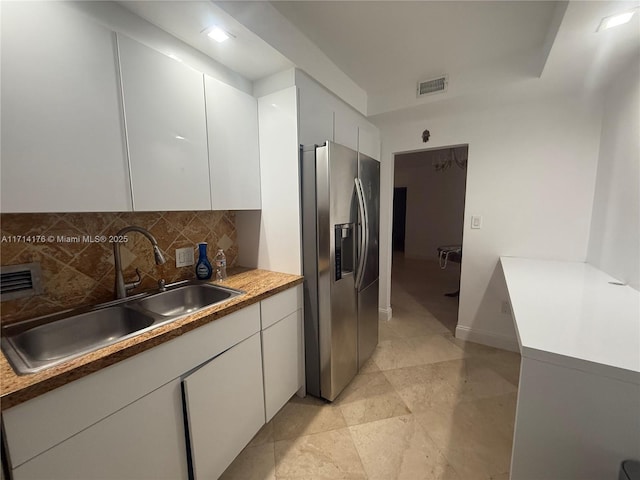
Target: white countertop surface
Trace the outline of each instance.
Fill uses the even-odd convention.
[[[611,285],[616,279],[586,263],[529,259],[512,257],[501,257],[501,263],[508,290],[521,352],[523,356],[622,380],[640,384],[640,293],[629,286]]]

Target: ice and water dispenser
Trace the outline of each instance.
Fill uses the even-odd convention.
[[[354,223],[347,223],[343,224],[338,224],[334,225],[335,253],[335,281],[342,279],[344,275],[353,274],[355,262]]]

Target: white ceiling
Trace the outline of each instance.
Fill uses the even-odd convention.
[[[454,78],[483,65],[501,62],[509,67],[515,55],[526,55],[533,49],[542,48],[552,17],[556,2],[538,1],[497,2],[419,1],[408,2],[394,1],[371,2],[333,1],[275,1],[273,6],[307,36],[350,77],[370,94],[406,87],[407,83],[415,86],[418,81],[447,73]]]
[[[374,115],[414,107],[443,103],[487,95],[496,96],[498,91],[520,90],[513,96],[558,94],[564,92],[591,94],[607,83],[626,62],[640,60],[640,13],[629,24],[596,34],[596,30],[603,17],[637,7],[640,1],[579,1],[565,2],[535,1],[272,1],[275,8],[319,47],[334,63],[368,93],[367,114]],[[448,92],[418,99],[415,92],[418,81],[442,75],[449,74]]]
[[[164,1],[120,2],[127,8],[251,80],[255,80],[297,65],[355,107],[372,115],[426,108],[441,108],[513,94],[513,98],[567,92],[588,94],[601,88],[629,61],[640,61],[640,13],[629,24],[599,33],[594,32],[603,17],[640,6],[640,1],[578,1],[564,2],[508,0],[502,1],[301,1],[250,2]],[[416,82],[442,74],[449,74],[449,87],[446,93],[416,99]],[[217,45],[200,32],[213,23],[220,23],[238,38]]]

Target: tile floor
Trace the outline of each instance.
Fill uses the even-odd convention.
[[[381,322],[379,344],[371,359],[335,402],[328,403],[309,396],[303,399],[294,396],[283,408],[255,437],[221,477],[226,480],[300,480],[307,479],[436,480],[508,480],[508,475],[520,360],[517,354],[457,340],[453,336],[457,314],[457,299],[443,296],[445,292],[456,291],[458,282],[457,264],[441,271],[434,261],[406,261],[399,256],[394,258],[392,297],[393,320]]]

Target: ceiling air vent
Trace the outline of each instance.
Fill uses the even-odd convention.
[[[4,266],[0,267],[0,301],[10,300],[37,295],[43,293],[41,268],[39,263],[31,263],[18,265]]]
[[[432,94],[437,93],[443,92],[447,90],[448,80],[448,75],[443,76],[423,81],[418,83],[417,90],[417,97],[421,97]]]

